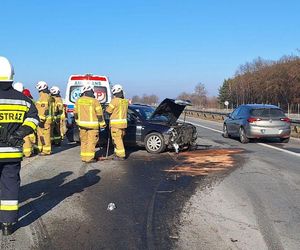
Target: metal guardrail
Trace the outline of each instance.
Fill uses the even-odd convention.
[[[213,111],[197,110],[186,109],[184,112],[184,115],[187,116],[202,118],[216,120],[225,120],[225,119],[230,112],[217,112]],[[300,120],[295,119],[291,119],[292,130],[296,133],[300,135]]]

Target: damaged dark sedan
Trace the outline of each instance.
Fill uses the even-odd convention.
[[[186,101],[169,99],[165,99],[156,109],[148,105],[136,104],[129,105],[128,116],[128,126],[124,140],[126,145],[136,145],[144,147],[150,153],[162,153],[166,148],[173,149],[177,152],[185,148],[190,148],[196,146],[197,133],[196,128],[194,125],[184,122],[179,122],[177,121],[186,106],[191,105],[190,102]]]

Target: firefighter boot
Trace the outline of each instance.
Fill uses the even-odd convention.
[[[8,236],[12,234],[13,232],[13,223],[2,223],[2,235],[4,236]]]
[[[124,161],[125,159],[125,157],[120,157],[115,155],[114,157],[113,155],[113,160],[116,161]]]

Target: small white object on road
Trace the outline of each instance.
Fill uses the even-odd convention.
[[[112,210],[116,209],[116,207],[115,203],[109,203],[107,209],[109,211],[114,211]]]

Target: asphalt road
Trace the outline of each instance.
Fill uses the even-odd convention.
[[[172,168],[175,161],[167,152],[158,156],[149,154],[145,150],[131,149],[128,161],[118,162],[109,160],[90,164],[83,164],[79,157],[79,147],[75,144],[69,145],[65,143],[60,147],[55,149],[55,153],[50,156],[29,158],[23,162],[22,171],[22,183],[20,199],[20,217],[17,230],[12,236],[6,237],[0,236],[0,243],[1,249],[139,249],[156,248],[152,225],[154,211],[156,192],[165,191],[160,189],[163,183],[168,182],[169,175],[162,170]],[[114,203],[117,208],[111,211],[107,210],[108,203]],[[102,155],[104,150],[97,155]]]
[[[201,188],[201,184],[196,192],[187,202],[180,216],[180,224],[177,229],[178,239],[175,243],[175,248],[180,249],[299,249],[300,242],[300,141],[292,139],[288,145],[270,141],[258,141],[244,145],[234,139],[226,139],[221,136],[222,124],[214,122],[194,119],[188,119],[198,127],[199,135],[204,143],[210,143],[215,147],[240,148],[246,151],[242,155],[237,168],[224,178],[215,183],[208,188]]]
[[[172,152],[159,155],[151,155],[140,149],[132,149],[128,158],[125,162],[103,161],[88,165],[80,163],[79,148],[76,144],[64,144],[55,150],[54,155],[43,157],[36,157],[23,161],[20,216],[17,231],[10,237],[0,237],[0,249],[299,249],[300,241],[300,166],[299,141],[293,140],[285,145],[272,142],[257,142],[244,145],[233,139],[226,139],[221,136],[221,125],[214,122],[191,119],[198,127],[200,149],[193,154],[183,153],[176,157]],[[117,208],[108,212],[107,207],[112,201]]]

